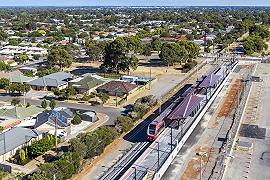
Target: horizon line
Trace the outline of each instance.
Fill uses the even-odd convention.
[[[270,7],[270,5],[175,5],[177,6],[171,5],[165,5],[167,6],[159,5],[135,5],[137,6],[133,5],[18,5],[14,6],[8,5],[0,5],[0,7]]]

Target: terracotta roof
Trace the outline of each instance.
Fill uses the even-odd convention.
[[[108,92],[113,92],[126,93],[126,94],[138,87],[137,85],[122,81],[111,81],[97,88],[97,90],[104,90]]]

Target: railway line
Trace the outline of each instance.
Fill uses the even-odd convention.
[[[152,122],[157,120],[161,120],[169,115],[173,110],[183,99],[184,98],[180,95],[183,93],[183,86],[188,82],[196,80],[196,77],[194,77],[194,74],[199,72],[194,71],[192,75],[191,75],[182,82],[182,88],[177,92],[168,100],[161,105],[161,108],[157,109],[148,119],[144,121],[136,128],[134,130],[131,134],[131,135],[127,137],[128,142],[129,141],[139,135],[141,136],[143,133],[146,137],[146,130],[148,125]],[[146,141],[146,138],[145,139],[140,142],[135,143],[135,145],[131,148],[127,154],[123,156],[120,160],[105,173],[100,179],[104,180],[115,179],[120,179],[123,175],[132,165],[137,159],[141,158],[142,154],[150,147],[153,142],[151,141]],[[218,63],[208,70],[209,74],[210,73],[214,72],[217,68],[221,66],[221,63]]]

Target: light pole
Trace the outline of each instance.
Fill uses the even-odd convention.
[[[203,159],[202,158],[207,156],[207,153],[205,152],[199,152],[195,154],[200,157],[200,180],[202,180],[202,172],[203,166],[202,168],[203,164]]]
[[[160,154],[159,153],[160,149],[159,145],[159,141],[155,142],[157,143],[157,151],[158,155],[158,159],[157,163],[158,161],[158,166],[157,171],[159,169],[160,165]]]
[[[162,107],[161,99],[162,101],[162,97],[160,97],[159,102],[159,116],[161,113],[162,109],[161,105]]]
[[[171,130],[170,134],[171,138],[170,137],[171,145],[171,153],[173,150],[173,132],[172,128],[174,127],[170,126],[170,130]]]
[[[137,171],[136,167],[133,166],[132,168],[134,169],[134,179],[136,180],[137,178],[136,177],[137,175]]]

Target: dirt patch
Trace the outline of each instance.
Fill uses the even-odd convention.
[[[223,105],[218,113],[218,116],[216,117],[228,117],[235,108],[237,104],[238,100],[238,98],[240,94],[243,90],[243,83],[241,79],[237,79],[232,86],[227,96]]]
[[[196,156],[196,153],[201,152],[206,152],[207,154],[207,156],[203,157],[202,158],[204,168],[205,166],[208,162],[211,156],[214,151],[213,148],[205,147],[200,147],[202,146],[195,148],[194,151],[195,156],[189,161],[187,168],[186,168],[184,173],[180,179],[181,180],[193,180],[198,179],[197,177],[199,176],[200,172],[200,157]]]

